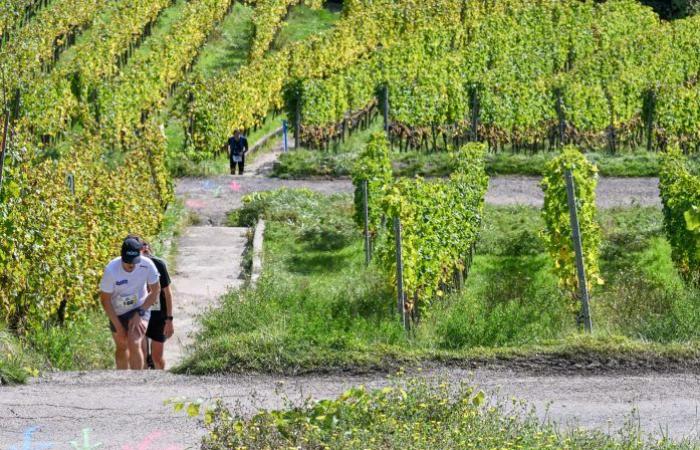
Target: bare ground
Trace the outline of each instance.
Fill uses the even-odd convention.
[[[36,426],[35,441],[54,442],[57,449],[70,448],[69,441],[77,439],[84,428],[90,428],[93,441],[103,443],[102,448],[125,448],[127,444],[135,447],[149,434],[162,432],[157,449],[176,443],[180,448],[196,448],[204,431],[198,420],[187,417],[183,412],[176,413],[166,400],[183,398],[208,400],[218,398],[242,413],[249,414],[261,408],[279,408],[285,396],[296,402],[308,397],[318,399],[334,397],[352,386],[360,384],[376,387],[390,383],[385,375],[280,377],[263,375],[245,375],[210,377],[192,377],[153,372],[103,372],[53,374],[33,381],[29,385],[2,388],[0,399],[0,449],[20,444],[26,428]],[[699,438],[700,377],[693,374],[661,374],[598,376],[563,375],[531,375],[520,372],[482,369],[471,372],[460,369],[438,369],[417,375],[437,381],[448,381],[453,384],[468,381],[496,397],[508,402],[513,397],[524,399],[535,407],[539,416],[565,427],[584,426],[615,432],[631,418],[645,431],[657,435],[665,434],[674,438]]]

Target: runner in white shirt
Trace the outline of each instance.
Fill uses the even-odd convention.
[[[159,274],[153,262],[147,258],[141,258],[140,254],[142,245],[138,240],[132,237],[127,237],[122,244],[121,257],[114,259],[107,264],[100,284],[100,296],[102,305],[110,321],[110,327],[116,347],[115,356],[117,369],[130,369],[140,370],[144,368],[144,355],[142,349],[142,345],[148,323],[148,310],[159,298],[160,291]]]

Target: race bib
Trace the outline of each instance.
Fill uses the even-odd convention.
[[[152,306],[150,309],[152,311],[160,311],[161,309],[161,307],[160,300],[157,300]]]
[[[242,160],[242,156],[240,156],[234,155],[233,157],[233,161],[236,162],[241,162]]]
[[[138,301],[138,296],[134,294],[133,295],[123,296],[118,296],[116,300],[116,304],[115,306],[118,311],[127,311],[133,309],[137,305]]]

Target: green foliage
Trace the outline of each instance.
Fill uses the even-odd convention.
[[[253,18],[254,31],[251,40],[249,59],[254,60],[261,58],[269,49],[274,39],[290,9],[292,7],[302,2],[313,8],[321,8],[323,2],[318,0],[245,0],[249,3],[252,3],[255,7]]]
[[[390,184],[393,179],[391,161],[389,154],[389,142],[384,132],[377,132],[370,137],[368,144],[358,157],[352,172],[352,180],[355,187],[354,197],[355,209],[355,220],[359,227],[364,227],[364,183],[367,182],[368,195],[369,229],[372,234],[376,234],[380,225],[382,213],[381,204],[383,189]]]
[[[490,395],[463,382],[457,386],[447,380],[441,383],[412,379],[405,381],[400,379],[391,381],[391,386],[370,390],[362,386],[350,389],[335,399],[315,401],[308,400],[299,405],[287,400],[282,410],[264,410],[250,417],[238,411],[232,412],[220,403],[213,408],[207,434],[203,439],[202,450],[242,449],[259,450],[273,448],[393,449],[398,448],[416,450],[487,448],[496,449],[520,448],[533,449],[557,448],[574,450],[613,449],[625,450],[660,449],[692,449],[693,443],[675,443],[667,439],[645,440],[638,429],[630,425],[612,437],[608,434],[576,428],[563,433],[552,424],[542,422],[524,401],[500,402],[490,399]]]
[[[85,116],[94,112],[94,105],[89,104],[97,89],[103,81],[118,74],[126,56],[131,54],[144,36],[145,27],[153,24],[160,13],[171,4],[172,0],[130,0],[123,2],[113,2],[106,5],[94,20],[89,31],[82,35],[80,41],[70,48],[48,75],[37,80],[29,88],[23,96],[23,124],[38,135],[57,137],[69,129],[72,121],[85,121]]]
[[[106,128],[105,137],[114,142],[123,142],[124,136],[128,131],[138,127],[146,113],[162,106],[170,88],[183,77],[183,73],[190,68],[200,46],[205,42],[208,35],[218,21],[223,18],[231,4],[231,0],[198,0],[186,3],[183,14],[171,27],[171,32],[164,38],[151,43],[149,51],[137,54],[113,82],[103,84],[99,90],[100,117]]]
[[[260,122],[270,111],[281,109],[284,105],[284,93],[297,84],[300,79],[324,77],[356,63],[358,59],[380,44],[400,43],[403,38],[433,22],[458,18],[460,9],[455,2],[439,3],[418,2],[399,4],[391,0],[357,0],[344,3],[344,14],[332,29],[291,45],[278,52],[270,52],[260,59],[252,62],[245,69],[233,74],[224,74],[213,80],[194,84],[190,91],[194,100],[189,106],[189,116],[192,121],[192,143],[197,150],[209,153],[221,145],[234,129],[249,128]]]
[[[171,187],[164,171],[165,142],[159,131],[151,126],[132,144],[124,148],[118,172],[112,168],[100,140],[88,134],[83,135],[73,143],[73,151],[56,160],[42,158],[43,149],[19,137],[21,144],[12,147],[6,163],[2,190],[0,194],[0,242],[0,320],[5,321],[16,331],[25,331],[31,326],[66,319],[95,304],[96,289],[104,263],[117,254],[121,239],[130,232],[152,237],[158,232],[163,212],[172,195]],[[67,181],[69,174],[73,176],[76,194],[71,193]]]
[[[687,161],[677,148],[673,148],[663,157],[659,181],[660,192],[664,208],[664,228],[672,249],[673,259],[680,273],[687,281],[696,282],[700,279],[700,234],[698,228],[698,207],[700,207],[700,178],[690,173],[687,167]]]
[[[387,229],[380,237],[377,254],[378,264],[390,280],[396,280],[396,253],[394,241],[393,218],[399,218],[402,229],[404,291],[407,297],[407,310],[412,310],[418,300],[428,305],[433,298],[444,296],[444,286],[454,285],[457,272],[466,272],[480,231],[485,192],[488,186],[488,178],[484,169],[485,146],[481,144],[470,144],[455,153],[455,171],[448,180],[399,179],[385,188],[382,203],[383,213],[387,219]]]
[[[304,78],[298,92],[302,121],[302,140],[316,145],[340,137],[349,119],[375,104],[377,87],[389,86],[392,137],[401,141],[402,148],[442,150],[476,136],[495,150],[551,150],[571,141],[588,149],[607,149],[614,154],[627,149],[664,148],[670,139],[679,139],[684,147],[696,151],[700,104],[695,80],[700,62],[693,51],[700,43],[696,31],[700,18],[694,17],[669,23],[660,21],[653,11],[632,0],[608,2],[586,2],[570,1],[549,3],[517,1],[506,4],[485,2],[463,3],[453,18],[436,18],[432,25],[411,34],[396,44],[374,49],[357,62],[326,76]]]
[[[555,158],[547,165],[541,185],[545,195],[542,213],[545,224],[544,237],[547,249],[554,263],[554,270],[559,278],[561,287],[569,294],[574,302],[578,297],[578,283],[569,212],[565,173],[568,169],[572,171],[575,188],[576,204],[582,242],[587,285],[590,290],[593,285],[603,284],[598,264],[601,240],[600,228],[597,222],[595,199],[595,190],[597,182],[597,168],[586,160],[585,156],[573,147],[566,147],[561,155]]]

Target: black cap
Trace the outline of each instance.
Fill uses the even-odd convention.
[[[138,264],[140,260],[142,245],[137,239],[133,238],[126,238],[123,242],[121,252],[121,258],[124,263],[129,264]]]

